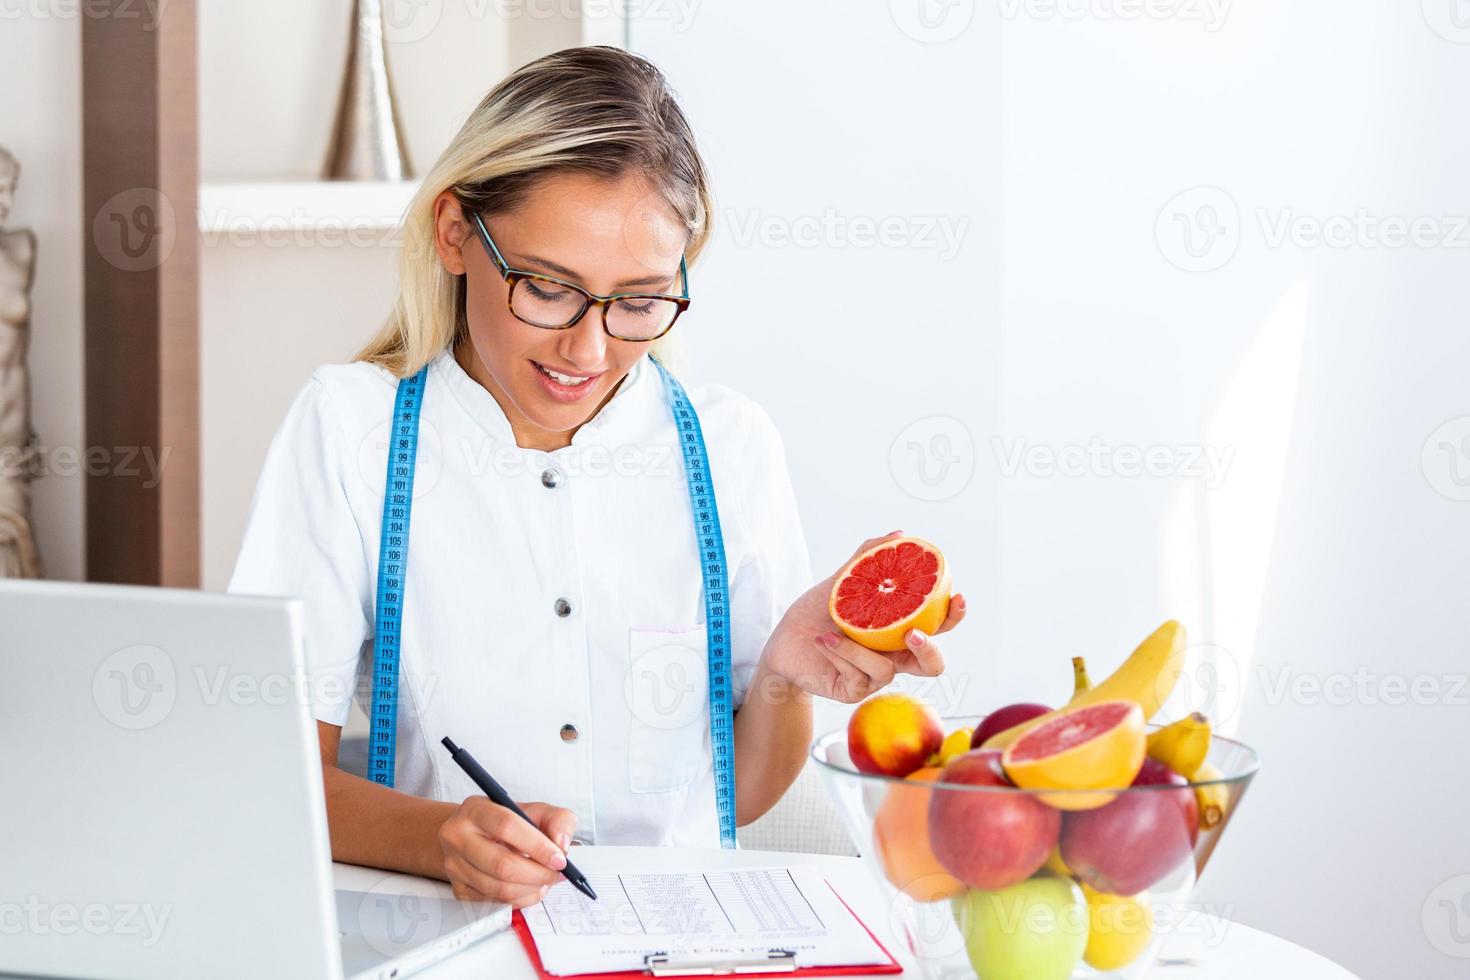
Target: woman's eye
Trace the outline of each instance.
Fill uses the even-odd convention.
[[[530,279],[524,281],[532,296],[539,301],[554,302],[563,300],[572,294],[570,290],[559,288],[552,284],[539,284],[535,281]]]
[[[655,300],[637,301],[624,300],[619,302],[619,306],[627,313],[641,317],[646,317],[653,314],[657,303]]]

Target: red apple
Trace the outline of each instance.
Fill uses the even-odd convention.
[[[1137,790],[1122,793],[1111,803],[1099,809],[1069,813],[1061,833],[1061,858],[1081,880],[1097,891],[1124,896],[1137,895],[1165,878],[1191,857],[1198,832],[1198,802],[1186,779],[1155,760],[1148,758],[1132,786],[1176,786],[1181,788]]]
[[[1133,781],[1132,786],[1157,785],[1170,785],[1188,788],[1190,781],[1164,764],[1152,758],[1146,758],[1140,771]],[[1172,799],[1180,809],[1185,822],[1189,829],[1191,850],[1197,842],[1199,830],[1199,810],[1197,793],[1189,789],[1183,789],[1164,794]]]
[[[971,744],[972,748],[979,748],[993,736],[1041,715],[1049,713],[1052,709],[1043,705],[1031,703],[1015,703],[999,709],[986,716],[972,734]]]
[[[847,730],[849,757],[859,772],[899,777],[904,777],[924,766],[931,755],[938,751],[945,737],[940,720],[927,704],[906,694],[881,694],[862,703],[850,718]]]
[[[940,776],[941,783],[958,783],[985,789],[935,789],[929,805],[928,826],[931,850],[948,873],[974,888],[990,890],[1006,888],[1025,880],[1043,866],[1058,839],[1062,814],[1029,794],[1014,788],[1005,778],[1000,762],[1002,753],[995,750],[975,750],[953,760]]]

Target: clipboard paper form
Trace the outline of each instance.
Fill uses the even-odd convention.
[[[553,886],[542,903],[526,908],[518,925],[540,973],[551,976],[644,972],[653,961],[679,965],[686,975],[708,962],[706,973],[727,972],[729,963],[746,964],[770,958],[776,966],[739,972],[788,972],[794,959],[797,976],[813,968],[843,968],[846,973],[901,972],[898,964],[813,867],[781,867],[663,873],[607,873],[586,875],[600,899],[594,903],[563,881]]]

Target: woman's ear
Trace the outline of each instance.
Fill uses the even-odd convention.
[[[452,191],[446,190],[435,199],[434,206],[435,222],[434,245],[441,262],[449,273],[456,276],[465,274],[467,266],[464,251],[472,236],[468,220],[458,199]]]

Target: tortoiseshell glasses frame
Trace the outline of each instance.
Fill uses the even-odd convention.
[[[677,296],[658,293],[621,293],[605,296],[593,294],[578,284],[552,276],[512,268],[496,246],[481,216],[473,212],[476,232],[487,252],[508,285],[507,302],[511,313],[521,321],[542,329],[561,330],[574,327],[594,305],[603,308],[603,329],[612,338],[634,342],[650,342],[666,335],[691,302],[688,291],[687,259],[681,255],[679,271],[683,294]],[[538,282],[552,285],[560,290],[570,290],[581,298],[580,307],[572,314],[555,322],[542,322],[527,317],[517,306],[518,295],[523,307],[536,304],[538,294],[543,305],[547,305],[548,291],[535,288]],[[623,311],[616,319],[620,323],[630,322],[629,318],[653,316],[649,333],[645,335],[615,330],[613,326],[613,311]]]

